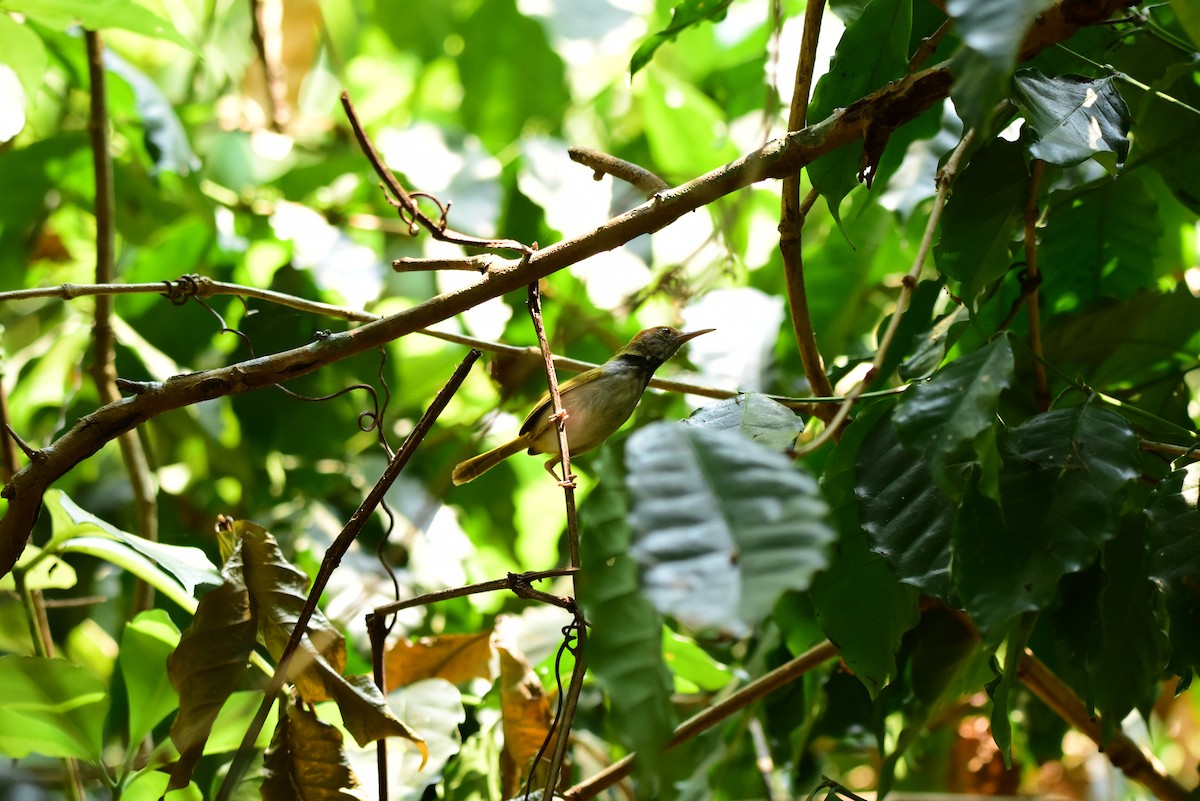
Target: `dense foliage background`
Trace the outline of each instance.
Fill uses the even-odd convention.
[[[170,378],[305,347],[482,280],[474,271],[392,271],[395,258],[460,258],[466,252],[399,219],[352,134],[337,98],[345,88],[385,161],[406,187],[451,202],[451,229],[551,248],[648,201],[652,230],[546,276],[540,291],[553,352],[600,363],[644,326],[716,327],[662,371],[687,375],[694,393],[649,391],[627,429],[577,465],[588,673],[574,722],[566,789],[639,750],[630,792],[692,798],[799,797],[828,777],[844,790],[1186,797],[1200,761],[1200,706],[1188,686],[1200,661],[1200,267],[1196,249],[1200,175],[1200,16],[1192,3],[842,0],[811,16],[795,1],[453,0],[402,4],[313,0],[0,0],[0,311],[6,444],[5,479],[88,433],[80,419],[113,400],[94,326],[109,319],[123,394],[149,393]],[[158,798],[172,773],[188,797],[214,797],[304,599],[305,582],[388,462],[468,348],[415,332],[270,388],[216,392],[139,425],[136,444],[112,442],[55,481],[32,531],[3,528],[3,551],[23,558],[0,583],[0,738],[0,791],[14,797]],[[346,646],[315,645],[334,670],[296,679],[298,696],[346,731],[346,759],[373,798],[375,738],[389,735],[392,798],[503,798],[519,792],[575,664],[562,642],[569,612],[496,591],[418,605],[398,612],[387,655],[389,714],[356,676],[372,672],[364,613],[398,598],[567,565],[567,508],[538,458],[515,457],[468,486],[450,486],[454,464],[512,435],[547,383],[538,357],[503,351],[476,365],[328,582],[317,629]],[[865,118],[852,143],[793,161],[807,215],[779,226],[790,183],[768,179],[673,213],[691,186],[658,197],[570,161],[568,146],[595,148],[651,170],[676,188],[787,133],[800,54],[816,59],[809,120]],[[339,734],[294,705],[237,793],[344,797]],[[508,291],[433,327],[487,343],[537,345],[522,291]],[[720,710],[717,727],[658,757],[676,723],[708,707]],[[817,654],[763,702],[736,692],[803,653]],[[95,188],[96,118],[109,133],[113,198]],[[185,687],[213,692],[200,740],[179,739],[198,713]],[[292,298],[196,292],[187,274]],[[88,51],[102,55],[107,103],[95,109]],[[114,282],[158,286],[115,297],[67,287]],[[325,771],[306,775],[301,742],[330,748]],[[236,667],[222,691],[198,676],[220,657]],[[114,275],[98,274],[109,224],[116,226]],[[779,249],[803,221],[799,260]],[[757,393],[718,403],[703,388]],[[570,578],[537,587],[574,596]],[[1114,12],[1097,23],[1080,6]]]

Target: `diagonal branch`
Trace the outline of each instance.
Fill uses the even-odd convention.
[[[761,148],[688,183],[659,194],[656,199],[608,221],[592,231],[531,254],[528,259],[495,268],[473,285],[436,297],[402,312],[297,348],[218,369],[179,376],[165,382],[147,385],[143,393],[111,403],[84,417],[15,476],[2,493],[10,504],[0,524],[0,576],[7,574],[24,548],[40,509],[42,494],[52,483],[112,439],[159,414],[206,400],[258,389],[306,375],[336,361],[361,353],[460,313],[484,301],[521,288],[556,271],[660,229],[688,213],[762,179],[785,177],[838,147],[884,130],[891,130],[919,115],[947,95],[954,79],[944,63],[895,81],[822,121],[769,142]],[[1063,0],[1040,17],[1022,51],[1026,57],[1064,38],[1083,26],[1100,21],[1133,0]]]

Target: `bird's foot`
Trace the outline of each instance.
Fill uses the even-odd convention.
[[[570,474],[563,480],[557,482],[560,487],[574,489],[577,487],[576,482],[577,475],[573,474]]]

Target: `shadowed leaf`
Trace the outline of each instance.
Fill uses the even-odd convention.
[[[288,714],[280,718],[273,738],[264,758],[264,780],[260,789],[264,801],[360,801],[358,795],[346,791],[358,785],[346,755],[341,734],[335,727],[319,720],[313,713],[301,708],[289,707]]]
[[[19,759],[34,753],[54,757],[71,757],[98,762],[101,754],[103,725],[109,702],[108,688],[85,668],[63,660],[29,656],[3,655],[0,659],[0,754]]]
[[[1149,576],[1161,587],[1169,617],[1168,630],[1171,648],[1171,668],[1181,674],[1187,669],[1200,669],[1200,463],[1193,462],[1174,471],[1159,482],[1147,504],[1146,511],[1149,521]]]
[[[1073,76],[1048,77],[1035,69],[1019,70],[1014,79],[1016,100],[1030,127],[1032,135],[1031,154],[1035,157],[1064,167],[1077,164],[1100,153],[1109,152],[1115,154],[1117,163],[1124,163],[1129,151],[1128,133],[1130,122],[1130,111],[1117,90],[1112,76],[1096,79]]]

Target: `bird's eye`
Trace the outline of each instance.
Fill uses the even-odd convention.
[[[660,327],[659,331],[663,334],[669,334],[671,330],[669,327]]]

